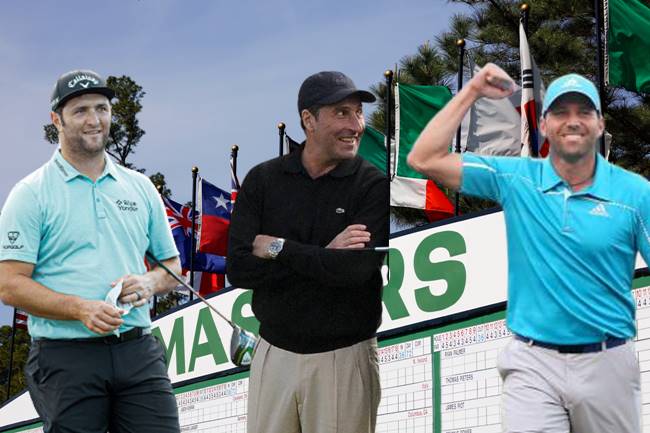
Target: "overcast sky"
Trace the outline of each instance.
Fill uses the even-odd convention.
[[[198,165],[204,177],[221,187],[229,187],[228,158],[232,144],[240,145],[238,169],[241,180],[252,166],[277,155],[277,122],[284,121],[291,136],[302,140],[296,106],[297,90],[305,77],[321,70],[339,70],[347,73],[361,89],[382,80],[384,71],[447,28],[450,16],[465,9],[442,0],[366,1],[229,1],[117,0],[111,2],[43,1],[3,2],[0,8],[0,58],[4,59],[0,74],[0,146],[0,204],[4,202],[14,183],[43,164],[56,148],[43,139],[43,125],[49,122],[49,98],[56,78],[67,70],[89,68],[105,76],[128,75],[144,88],[143,110],[139,116],[141,126],[146,132],[131,160],[136,166],[146,168],[148,174],[164,172],[176,201],[185,202],[191,199],[191,166]],[[0,325],[11,323],[11,309],[0,303]]]

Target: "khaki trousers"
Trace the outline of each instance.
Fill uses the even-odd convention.
[[[575,354],[565,354],[549,349],[529,345],[513,338],[498,356],[497,366],[504,381],[502,421],[504,432],[515,433],[640,433],[641,398],[640,393],[640,372],[635,352],[634,343],[629,341],[625,344],[595,353]]]
[[[380,401],[380,389],[376,339],[372,338],[351,346],[327,352],[312,354],[299,354],[283,350],[271,345],[263,339],[259,341],[251,368],[249,387],[247,425],[247,433],[374,433],[378,406]]]

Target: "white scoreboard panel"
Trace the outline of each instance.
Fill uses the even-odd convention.
[[[642,428],[644,433],[650,433],[650,287],[646,285],[650,283],[650,279],[643,279],[645,284],[634,291],[637,308],[637,336],[635,341],[638,359],[641,372]]]
[[[437,330],[433,337],[434,345],[434,362],[436,374],[436,411],[437,419],[435,431],[443,433],[494,433],[501,432],[500,406],[500,396],[502,388],[502,382],[496,367],[497,356],[502,347],[508,342],[511,334],[505,326],[504,313],[500,312],[473,320],[464,322]]]
[[[212,433],[246,433],[246,423],[248,388],[248,372],[197,383],[175,390],[177,402],[181,432]]]
[[[376,433],[402,433],[411,432],[424,433],[433,431],[433,388],[431,332],[421,333],[380,342],[379,354],[379,365],[381,389],[381,399],[378,411]]]

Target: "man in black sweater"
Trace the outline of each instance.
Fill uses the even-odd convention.
[[[260,340],[252,364],[249,388],[248,433],[337,432],[374,432],[380,392],[375,334],[381,320],[381,266],[384,254],[373,249],[388,246],[389,218],[389,185],[385,175],[356,154],[365,125],[361,103],[376,101],[371,93],[357,89],[351,79],[338,71],[313,74],[303,82],[298,95],[298,108],[307,140],[300,150],[258,165],[249,172],[240,190],[231,220],[228,259],[228,278],[233,285],[253,290],[253,310],[260,323]]]

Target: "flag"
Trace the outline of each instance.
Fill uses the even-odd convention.
[[[420,133],[431,119],[452,97],[451,93],[447,87],[397,84],[395,95],[395,134],[396,140],[394,176],[391,180],[391,187],[390,202],[392,206],[417,208],[425,210],[430,221],[440,219],[454,215],[454,206],[434,182],[409,167],[406,161],[407,157]]]
[[[176,246],[179,252],[182,269],[190,270],[191,240],[192,212],[190,207],[182,205],[164,196],[163,199],[168,220]],[[225,257],[211,254],[199,253],[195,253],[193,270],[197,271],[221,274],[225,274]]]
[[[517,89],[511,97],[500,99],[480,98],[472,106],[464,118],[461,125],[461,150],[486,155],[497,155],[518,156],[521,152],[521,117],[516,108],[521,100],[521,89]],[[474,65],[473,74],[477,73],[481,68]]]
[[[236,157],[234,153],[230,156],[230,166],[231,188],[231,202],[233,206],[235,202],[238,192],[240,188],[240,183],[237,176],[236,171]]]
[[[215,292],[220,289],[225,287],[225,275],[222,273],[214,273],[203,272],[199,273],[195,273],[195,286],[199,286],[199,293],[203,296]]]
[[[291,138],[288,134],[285,133],[284,140],[283,155],[285,155],[291,153],[296,150],[302,147],[304,143],[299,143]]]
[[[386,157],[385,136],[380,132],[370,126],[366,126],[361,141],[359,145],[358,154],[367,161],[379,168],[382,172],[386,172]]]
[[[28,316],[26,312],[22,310],[16,308],[15,311],[15,320],[14,325],[15,329],[22,329],[26,331],[27,331],[28,327],[27,323],[28,319]]]
[[[415,207],[417,206],[404,206],[404,200],[399,198],[405,195],[412,196],[417,194],[421,197],[417,208],[424,210],[430,222],[454,215],[454,210],[453,206],[443,192],[439,190],[433,181],[426,179],[411,179],[403,177],[391,176],[390,189],[390,206]],[[359,147],[359,155],[374,165],[384,173],[386,170],[386,163],[385,136],[380,132],[367,125]],[[391,172],[393,172],[394,158],[391,164]],[[394,142],[391,142],[391,150],[394,150]]]
[[[194,287],[198,289],[200,295],[205,296],[215,292],[225,287],[225,274],[221,273],[198,272],[194,271]],[[189,286],[190,280],[189,275],[189,270],[183,269],[182,275],[185,277],[185,281]],[[189,291],[183,286],[179,286],[175,291],[185,294],[189,296]]]
[[[541,110],[543,98],[545,91],[540,75],[539,71],[530,52],[526,34],[521,20],[519,25],[520,47],[520,59],[522,83],[520,112],[521,114],[521,156],[529,156],[535,154],[540,157],[545,157],[548,155],[549,147],[548,141],[543,138],[539,133],[538,124],[541,117]]]
[[[650,4],[640,0],[609,0],[604,3],[604,18],[606,36],[605,59],[605,77],[607,85],[620,86],[635,92],[650,93],[650,62],[648,58],[650,51]]]
[[[232,208],[231,195],[203,179],[199,179],[198,202],[201,222],[199,233],[199,251],[218,255],[225,256],[227,252],[227,242],[230,219]]]

